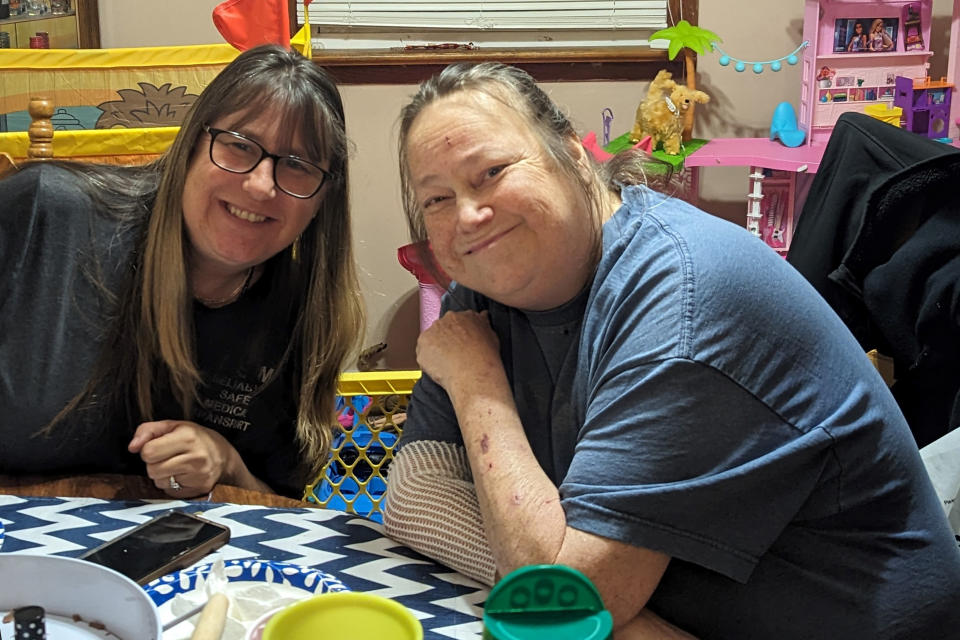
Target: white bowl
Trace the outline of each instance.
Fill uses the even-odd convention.
[[[43,607],[48,615],[61,616],[69,620],[76,620],[78,615],[83,621],[103,624],[112,634],[123,640],[161,640],[162,627],[155,605],[142,588],[130,579],[115,571],[84,560],[63,557],[20,554],[0,554],[0,615],[20,606],[37,605]]]

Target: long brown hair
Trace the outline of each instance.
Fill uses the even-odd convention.
[[[86,388],[52,421],[51,427],[73,410],[106,401],[96,396],[108,386],[121,389],[113,400],[146,420],[152,419],[156,390],[168,388],[188,417],[202,381],[196,365],[191,290],[187,279],[189,255],[182,210],[182,196],[191,158],[201,137],[203,125],[233,114],[250,121],[268,108],[281,114],[276,127],[291,138],[298,135],[310,157],[329,159],[331,173],[314,217],[294,245],[271,258],[273,276],[267,304],[294,304],[296,322],[283,359],[297,364],[297,439],[306,461],[315,472],[326,461],[335,422],[335,397],[338,375],[350,355],[359,347],[365,318],[354,265],[347,187],[347,141],[342,101],[333,79],[321,68],[293,51],[269,44],[242,53],[215,78],[191,107],[172,146],[155,165],[138,171],[157,177],[154,195],[142,190],[152,201],[144,235],[135,254],[135,268],[127,291],[119,297],[114,327]],[[107,174],[96,182],[109,188],[111,171],[128,173],[132,170],[74,167],[79,174]]]

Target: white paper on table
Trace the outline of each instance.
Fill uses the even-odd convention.
[[[951,527],[956,535],[960,535],[960,481],[960,428],[955,428],[944,436],[922,448],[920,454],[936,492],[941,501]]]

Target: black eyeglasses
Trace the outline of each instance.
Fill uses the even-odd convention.
[[[273,177],[276,187],[285,193],[296,198],[307,199],[315,195],[332,174],[315,163],[292,155],[279,155],[270,153],[255,141],[239,133],[215,128],[205,125],[201,128],[211,136],[209,153],[211,161],[220,168],[232,173],[244,174],[253,171],[265,157],[274,160]]]

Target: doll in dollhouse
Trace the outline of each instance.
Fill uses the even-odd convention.
[[[883,52],[892,50],[894,46],[894,42],[885,29],[883,18],[875,18],[871,24],[870,31],[867,39],[869,51],[876,52]]]
[[[819,88],[829,88],[833,86],[833,79],[836,74],[836,72],[827,66],[823,66],[816,76]]]
[[[854,26],[854,30],[845,49],[849,52],[861,52],[867,50],[867,35],[864,31],[863,24],[861,21],[857,21]]]
[[[923,50],[925,46],[923,40],[920,9],[918,2],[904,7],[904,47],[905,51],[918,50]]]

